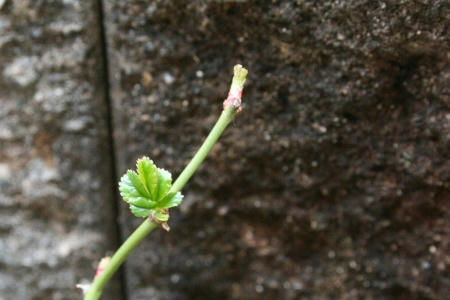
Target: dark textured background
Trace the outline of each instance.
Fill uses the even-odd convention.
[[[119,202],[118,228],[124,238],[140,223],[113,193],[118,177],[142,155],[148,155],[160,166],[178,174],[194,153],[217,118],[229,86],[233,65],[240,62],[251,71],[244,92],[244,109],[218,143],[207,160],[184,189],[185,202],[171,213],[171,232],[154,231],[127,262],[124,276],[113,285],[116,298],[145,299],[443,299],[450,293],[450,179],[449,18],[450,7],[447,1],[107,1],[100,12],[96,1],[7,1],[0,7],[0,215],[0,299],[76,299],[73,284],[91,278],[96,261],[116,244],[116,207]]]

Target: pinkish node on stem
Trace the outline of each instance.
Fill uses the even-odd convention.
[[[97,278],[104,270],[110,261],[112,259],[109,257],[103,257],[98,265],[94,278]]]
[[[230,106],[235,106],[233,107],[239,108],[241,107],[242,91],[243,90],[239,91],[238,91],[237,95],[231,93],[231,92],[229,93],[227,98],[224,100],[223,107],[225,109]]]
[[[228,96],[225,100],[223,104],[223,108],[225,109],[231,106],[237,109],[237,113],[241,111],[241,101],[243,88],[246,78],[248,71],[240,65],[236,65],[234,68],[234,74],[232,82]]]

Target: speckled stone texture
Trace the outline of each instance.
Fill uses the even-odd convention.
[[[224,1],[106,1],[106,19],[114,118],[114,134],[120,173],[134,166],[136,158],[148,154],[160,166],[178,174],[198,147],[218,116],[230,82],[233,64],[241,63],[249,69],[249,79],[242,98],[246,106],[184,190],[185,202],[171,213],[171,233],[157,231],[145,240],[128,262],[126,271],[129,299],[444,299],[449,295],[450,233],[449,148],[450,130],[448,14],[448,1]],[[122,203],[122,224],[126,235],[139,223]]]
[[[97,1],[59,1],[9,0],[0,2],[0,281],[0,299],[81,299],[81,291],[75,288],[76,283],[92,279],[97,263],[107,252],[115,248],[115,235],[111,165],[103,74]],[[119,299],[120,286],[117,282],[111,285],[107,299]]]

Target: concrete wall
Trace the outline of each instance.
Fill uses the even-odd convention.
[[[176,177],[194,153],[219,114],[228,89],[233,65],[240,62],[251,71],[244,93],[244,109],[184,190],[185,202],[171,213],[171,232],[155,231],[131,256],[103,299],[444,299],[449,292],[450,180],[449,150],[450,128],[449,72],[448,3],[440,1],[104,1],[102,9],[97,1],[5,1],[0,3],[0,299],[78,299],[75,283],[90,279],[100,258],[117,247],[117,236],[125,237],[140,223],[116,194],[116,183],[125,170],[133,167],[137,158],[146,154]]]
[[[0,230],[0,299],[76,299],[81,296],[74,284],[92,278],[98,259],[116,247],[117,230],[114,209],[116,199],[112,187],[116,181],[112,174],[111,150],[108,127],[108,115],[100,30],[99,7],[95,1],[23,1],[2,1],[0,15]],[[115,283],[111,292],[120,295],[120,284]],[[107,299],[120,299],[110,294]]]

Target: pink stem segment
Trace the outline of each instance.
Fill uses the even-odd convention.
[[[243,87],[248,73],[247,69],[243,68],[242,65],[237,64],[234,68],[234,74],[232,82],[228,96],[225,100],[223,104],[223,108],[225,109],[231,106],[235,108],[238,113],[241,109],[241,102]]]

